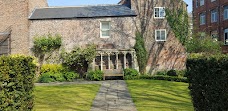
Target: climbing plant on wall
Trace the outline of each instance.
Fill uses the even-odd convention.
[[[45,55],[49,54],[50,56],[52,53],[53,52],[61,47],[62,41],[61,36],[57,34],[55,35],[47,34],[49,35],[35,36],[34,38],[34,42],[33,42],[34,44],[32,50],[35,56],[36,57],[38,58],[39,66],[40,67],[38,68],[39,70],[42,65],[44,61],[45,57]]]
[[[183,46],[185,46],[187,39],[188,41],[189,33],[189,19],[187,10],[184,7],[183,9],[183,4],[182,4],[178,6],[174,6],[176,5],[174,4],[181,3],[181,0],[174,0],[170,3],[173,5],[173,8],[167,8],[166,11],[166,18],[172,30],[175,35],[175,36]]]

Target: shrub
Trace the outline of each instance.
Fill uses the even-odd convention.
[[[157,76],[150,76],[146,75],[148,76],[144,75],[139,77],[141,78],[139,79],[144,79],[157,80],[164,80],[169,81],[182,82],[188,83],[188,81],[186,77],[182,77],[168,76],[159,75]]]
[[[192,97],[193,104],[196,111],[228,111],[228,67],[227,69],[228,63],[228,55],[221,55],[204,57],[203,55],[201,56],[196,56],[196,55],[189,58],[188,58],[186,66],[187,66],[187,71],[186,75],[187,75],[189,81],[189,85],[190,93]]]
[[[55,73],[64,72],[68,70],[60,64],[44,64],[41,68],[41,74],[49,72]]]
[[[175,70],[169,70],[167,73],[168,76],[178,76]]]
[[[67,72],[63,73],[63,75],[66,81],[72,81],[77,78],[79,78],[79,74],[78,74],[74,72]]]
[[[139,75],[139,72],[137,70],[133,69],[124,69],[124,79],[128,80],[131,79],[137,79]]]
[[[34,99],[33,93],[34,85],[35,70],[36,66],[33,62],[34,59],[32,57],[20,56],[4,56],[0,57],[0,111],[31,111],[33,107]]]
[[[87,73],[88,66],[93,60],[95,58],[96,54],[96,46],[94,45],[89,45],[88,47],[84,49],[77,47],[76,47],[70,52],[64,52],[62,53],[63,65],[67,66],[70,69],[75,71],[81,75],[82,78],[83,76],[83,75],[86,71]]]
[[[167,75],[167,71],[157,71],[155,75]]]
[[[103,73],[104,75],[103,71],[99,70],[94,70],[96,71],[89,71],[86,76],[87,79],[92,80],[100,81],[103,80]]]
[[[55,79],[53,78],[51,73],[43,73],[39,78],[38,82],[44,83],[55,82]]]

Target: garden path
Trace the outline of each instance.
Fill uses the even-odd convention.
[[[103,81],[100,88],[99,92],[98,92],[96,97],[94,101],[92,106],[91,111],[137,111],[135,106],[133,102],[129,92],[126,84],[124,80],[111,80],[109,81]]]
[[[137,110],[133,102],[129,92],[126,84],[124,80],[115,80],[97,81],[90,81],[78,80],[74,82],[67,82],[49,83],[35,83],[36,86],[54,86],[59,85],[78,84],[101,84],[101,86],[93,102],[92,106],[91,111],[137,111]]]

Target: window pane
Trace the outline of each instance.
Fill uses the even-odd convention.
[[[159,17],[159,8],[155,8],[155,17]]]
[[[157,35],[156,33],[157,36],[156,39],[159,40],[161,39],[160,34],[161,36],[160,31],[156,31]]]
[[[224,9],[224,18],[225,20],[228,19],[228,6],[225,6]]]
[[[110,31],[102,31],[102,36],[110,36]]]
[[[160,8],[160,17],[165,17],[165,12],[164,8]]]
[[[102,30],[109,30],[109,22],[102,22]]]
[[[161,40],[165,41],[166,40],[166,36],[165,31],[161,31]]]

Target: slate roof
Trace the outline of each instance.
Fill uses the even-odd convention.
[[[107,5],[105,6],[92,6],[74,7],[55,7],[43,8],[35,9],[31,16],[29,18],[30,20],[34,20],[51,19],[61,19],[80,18],[88,18],[107,17],[125,17],[136,16],[136,14],[134,11],[127,7],[123,5]]]

